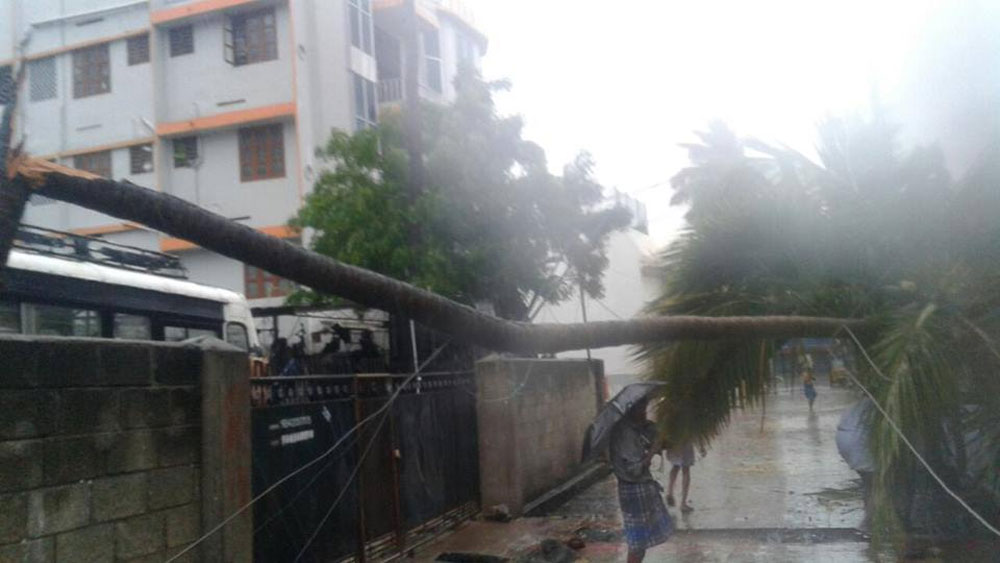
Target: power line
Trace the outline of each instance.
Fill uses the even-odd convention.
[[[604,309],[615,317],[620,320],[624,320],[624,318],[613,310],[601,300],[595,298],[594,301],[598,303]]]
[[[478,391],[474,394],[464,389],[462,389],[465,393],[476,398],[481,402],[501,402],[509,400],[517,396],[524,388],[527,384],[532,374],[534,368],[537,362],[532,361],[529,365],[522,380],[518,384],[511,393],[506,396],[490,398],[483,398],[480,396]]]
[[[283,506],[273,514],[263,523],[255,529],[253,533],[256,534],[268,526],[296,502],[312,485],[320,476],[346,455],[346,451],[336,458],[331,460],[316,472],[312,478]],[[358,440],[354,440],[351,445],[355,445]]]
[[[995,527],[970,506],[943,481],[931,467],[927,461],[921,456],[893,420],[876,399],[851,373],[847,372],[848,377],[864,392],[873,403],[876,408],[884,417],[894,431],[937,483],[968,512],[973,516],[985,527],[996,536],[1000,537],[1000,530]],[[871,360],[859,343],[864,356],[876,373],[885,379],[890,381]],[[858,342],[852,331],[846,325],[842,326],[854,340]]]
[[[391,411],[386,411],[375,430],[365,449],[356,464],[350,476],[324,516],[316,527],[311,535],[292,562],[297,563],[309,548],[330,516],[350,487],[357,474],[378,437],[382,427],[391,414]],[[360,549],[364,550],[363,544]]]

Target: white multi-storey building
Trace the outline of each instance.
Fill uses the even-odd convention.
[[[29,154],[178,196],[274,236],[293,238],[299,236],[285,225],[301,206],[318,173],[317,151],[334,129],[353,130],[374,124],[380,102],[395,103],[402,99],[403,34],[409,4],[400,0],[0,0],[0,80],[9,80],[15,63],[26,66],[16,118],[17,132]],[[173,238],[88,210],[34,196],[26,211],[24,222],[103,238],[179,255],[193,280],[242,292],[259,304],[269,304],[289,289],[279,278]],[[461,60],[477,66],[487,43],[459,2],[417,0],[421,94],[432,101],[447,101],[454,96],[451,83]]]

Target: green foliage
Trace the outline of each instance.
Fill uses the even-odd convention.
[[[628,212],[621,208],[608,208],[602,204],[602,187],[591,177],[592,161],[583,153],[558,176],[549,173],[543,149],[522,137],[522,119],[498,115],[491,96],[505,83],[486,83],[470,70],[456,78],[457,99],[450,106],[425,105],[421,115],[426,186],[415,199],[407,193],[408,162],[401,113],[385,111],[378,129],[349,134],[335,131],[322,153],[331,166],[320,177],[294,223],[297,227],[314,229],[313,248],[320,253],[406,281],[467,304],[488,301],[503,318],[525,319],[532,300],[555,302],[566,298],[579,284],[591,295],[599,297],[603,290],[601,278],[607,263],[604,246],[609,233],[628,224]]]
[[[667,275],[662,296],[648,306],[651,314],[715,316],[793,314],[873,319],[877,328],[861,336],[880,373],[860,363],[858,377],[947,482],[995,510],[1000,506],[1000,416],[1000,380],[996,377],[1000,359],[995,342],[1000,334],[1000,199],[1000,166],[995,152],[958,184],[950,180],[937,150],[924,148],[902,151],[896,146],[894,129],[876,117],[868,122],[858,119],[832,120],[821,127],[818,164],[792,150],[738,137],[723,125],[714,124],[689,148],[692,164],[674,177],[675,203],[690,204],[687,231],[660,258]],[[639,355],[646,360],[649,377],[667,382],[658,422],[669,440],[708,442],[726,425],[740,388],[752,402],[763,399],[769,379],[767,359],[779,341],[670,342],[644,346]],[[883,416],[873,419],[871,444],[879,469],[876,480],[878,530],[899,529],[891,493],[910,486],[924,473]],[[979,459],[955,453],[963,433],[955,429],[971,431],[982,438]]]

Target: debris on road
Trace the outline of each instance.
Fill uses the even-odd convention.
[[[489,521],[506,523],[511,521],[512,518],[508,507],[504,504],[499,504],[490,507],[483,512],[483,519]]]

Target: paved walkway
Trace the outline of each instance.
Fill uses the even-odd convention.
[[[810,413],[800,389],[784,390],[768,397],[764,407],[734,413],[729,426],[693,468],[690,500],[696,511],[683,515],[671,508],[678,531],[670,541],[649,551],[646,561],[720,562],[853,562],[880,561],[857,529],[864,517],[859,480],[838,455],[833,437],[842,410],[857,400],[851,391],[820,386],[814,412]],[[454,533],[418,551],[416,561],[433,561],[439,554],[449,552],[488,554],[516,558],[536,550],[541,540],[548,538],[566,540],[576,532],[588,536],[587,546],[578,553],[589,562],[625,562],[615,480],[611,476],[585,490],[546,517],[521,518],[511,523],[470,522]],[[654,474],[665,486],[668,474],[657,471],[658,459],[654,459]],[[680,479],[674,496],[680,495]]]

